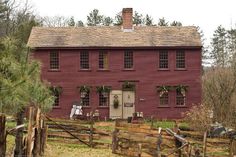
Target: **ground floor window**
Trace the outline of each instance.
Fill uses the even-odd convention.
[[[164,92],[161,96],[160,94],[160,106],[168,106],[169,104],[169,95],[167,91],[165,94]]]
[[[180,90],[176,90],[176,105],[179,106],[184,106],[185,104],[186,98],[185,94],[183,94]]]
[[[87,93],[83,96],[81,96],[82,104],[84,106],[89,106],[89,93]]]
[[[55,98],[53,106],[59,106],[59,96],[60,98],[59,93],[55,92],[54,95]]]
[[[108,106],[109,99],[109,95],[108,97],[109,93],[101,93],[100,91],[99,96],[99,106]]]

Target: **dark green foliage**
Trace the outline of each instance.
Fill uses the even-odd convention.
[[[84,25],[84,23],[80,20],[79,20],[76,25],[78,27],[83,27]]]
[[[113,23],[113,19],[110,17],[104,17],[103,21],[103,25],[108,26],[109,26]]]
[[[123,21],[121,14],[117,14],[115,17],[114,25],[118,25],[116,26],[122,25]]]
[[[145,24],[144,23],[143,15],[138,13],[138,12],[135,11],[134,15],[133,16],[133,24],[137,25],[136,26],[141,24]]]
[[[68,26],[72,26],[71,27],[75,26],[75,21],[73,16],[69,19],[68,24]]]
[[[97,91],[97,93],[104,93],[102,92],[106,93],[109,93],[111,91],[111,87],[110,86],[106,86],[102,85],[104,86],[98,86],[96,87]]]
[[[147,14],[146,13],[145,21],[145,25],[150,26],[154,25],[153,22],[153,18]]]
[[[169,25],[172,26],[182,26],[182,23],[178,21],[174,21]]]
[[[135,91],[135,84],[131,82],[127,81],[125,81],[122,85],[122,90],[125,91]]]
[[[159,19],[158,26],[168,26],[168,22],[166,21],[164,17],[160,18]]]
[[[93,9],[95,10],[91,11],[87,17],[87,25],[90,26],[95,26],[101,24],[103,19],[103,18],[102,14],[101,16],[98,9]]]

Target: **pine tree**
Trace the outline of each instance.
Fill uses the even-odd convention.
[[[113,19],[110,17],[104,17],[102,23],[104,24],[102,25],[109,26],[113,23]]]
[[[122,25],[123,21],[121,14],[122,13],[118,13],[117,15],[116,13],[115,19],[113,24],[118,26],[121,25]]]
[[[159,18],[158,26],[168,26],[168,22],[166,21],[164,17],[163,18]]]
[[[210,57],[213,59],[214,65],[222,67],[227,67],[225,66],[229,65],[229,57],[230,59],[229,53],[228,53],[226,44],[227,44],[226,40],[227,36],[227,31],[222,26],[218,26],[216,30],[214,32],[211,44],[212,49],[210,53]]]
[[[136,26],[141,24],[145,24],[144,23],[143,15],[138,13],[138,12],[135,11],[133,18],[133,24],[137,25]]]
[[[97,9],[93,9],[95,10],[91,11],[87,17],[87,25],[90,26],[95,26],[101,24],[103,19],[103,16],[99,14],[99,10]]]
[[[69,20],[68,22],[68,26],[74,27],[75,25],[75,21],[73,15]]]
[[[169,25],[172,26],[182,26],[182,23],[178,21],[174,21]]]
[[[146,13],[145,21],[145,25],[149,26],[153,26],[154,25],[153,22],[153,18],[147,14]]]
[[[83,27],[84,25],[83,21],[79,20],[76,25],[78,27]]]
[[[227,31],[227,48],[229,52],[229,55],[233,58],[229,59],[231,60],[231,63],[236,61],[236,29],[231,28],[231,29]]]

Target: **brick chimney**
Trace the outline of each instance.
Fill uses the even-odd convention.
[[[132,31],[133,29],[133,9],[131,8],[123,8],[122,12],[122,16],[123,22],[122,27],[124,31]]]

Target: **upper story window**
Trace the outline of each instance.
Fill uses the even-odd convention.
[[[89,52],[87,51],[84,51],[80,52],[80,69],[89,69]]]
[[[59,68],[59,52],[55,51],[51,52],[50,53],[50,69],[53,70],[58,70]]]
[[[124,54],[124,68],[127,69],[132,69],[133,67],[133,52],[131,51],[125,51]]]
[[[181,50],[177,51],[176,52],[176,68],[182,68],[182,69],[186,67],[185,64],[185,51]]]
[[[162,69],[168,69],[168,51],[164,50],[163,50],[159,52],[159,68]]]
[[[101,51],[103,52],[99,52],[99,69],[108,69],[108,53],[106,52]]]
[[[53,106],[59,106],[59,97],[60,97],[59,93],[55,92],[57,93],[54,93],[54,96],[55,98]]]

